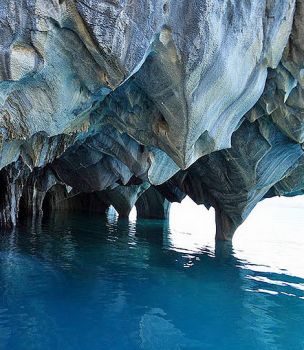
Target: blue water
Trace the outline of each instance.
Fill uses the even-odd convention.
[[[192,233],[175,230],[169,222],[142,220],[134,221],[125,219],[117,220],[116,216],[111,214],[106,217],[94,216],[84,217],[80,216],[66,217],[58,215],[41,224],[21,226],[11,233],[2,233],[0,239],[0,349],[16,350],[41,349],[80,350],[111,349],[149,349],[166,350],[189,349],[304,350],[304,276],[276,265],[269,250],[269,264],[256,263],[251,247],[246,260],[246,253],[228,244],[204,245]],[[294,244],[295,266],[301,266],[296,253],[304,246]],[[289,266],[293,258],[293,251],[288,251]],[[267,242],[260,239],[261,251]],[[183,238],[186,243],[182,248]]]

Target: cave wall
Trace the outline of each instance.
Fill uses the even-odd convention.
[[[151,186],[151,187],[142,194],[139,198],[136,203],[137,214],[137,218],[150,219],[169,219],[170,202],[155,188]]]
[[[103,211],[112,204],[121,215],[126,217],[135,204],[141,217],[167,217],[169,202],[180,202],[187,194],[197,203],[216,208],[217,239],[231,239],[236,230],[260,200],[277,195],[302,195],[304,187],[304,162],[303,153],[304,131],[304,43],[304,0],[243,0],[205,1],[135,0],[131,1],[63,0],[7,0],[0,3],[0,225],[10,227],[17,225],[20,216],[36,217],[55,208]]]

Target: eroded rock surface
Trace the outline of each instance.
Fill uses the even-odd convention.
[[[135,204],[142,217],[167,217],[169,202],[180,201],[188,194],[196,203],[216,208],[217,239],[230,239],[257,203],[265,197],[302,194],[304,187],[304,159],[303,155],[304,129],[304,0],[226,0],[222,1],[118,0],[103,1],[91,0],[5,0],[0,3],[0,219],[3,226],[15,226],[22,215],[36,217],[55,209],[104,212],[109,205],[113,205],[121,216],[127,216]]]

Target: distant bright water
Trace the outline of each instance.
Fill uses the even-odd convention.
[[[193,207],[188,199],[181,205],[172,205],[170,222],[135,220],[118,220],[113,212],[106,217],[86,217],[76,216],[69,219],[57,216],[41,226],[18,228],[12,234],[2,233],[0,239],[0,349],[15,350],[113,350],[136,349],[157,350],[207,349],[234,350],[304,350],[304,198],[291,200],[287,199],[266,201],[260,204],[237,234],[232,248],[229,244],[214,245],[214,230],[213,215],[199,207]]]

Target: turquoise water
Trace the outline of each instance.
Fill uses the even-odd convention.
[[[176,206],[172,212],[177,218],[169,222],[128,219],[118,220],[112,212],[106,217],[91,216],[87,217],[77,216],[66,218],[58,215],[39,225],[28,225],[20,227],[10,234],[2,233],[0,238],[0,349],[16,350],[41,349],[85,350],[106,349],[162,349],[166,350],[189,349],[304,350],[304,270],[302,261],[304,237],[300,235],[303,211],[296,207],[292,219],[282,219],[281,212],[272,213],[289,225],[298,219],[296,227],[283,239],[278,229],[274,228],[256,235],[239,233],[233,247],[228,244],[215,245],[205,225],[211,217],[204,220],[189,218],[195,230],[185,218],[186,208]],[[261,218],[252,225],[261,232]],[[180,219],[189,229],[189,233],[180,223]]]

